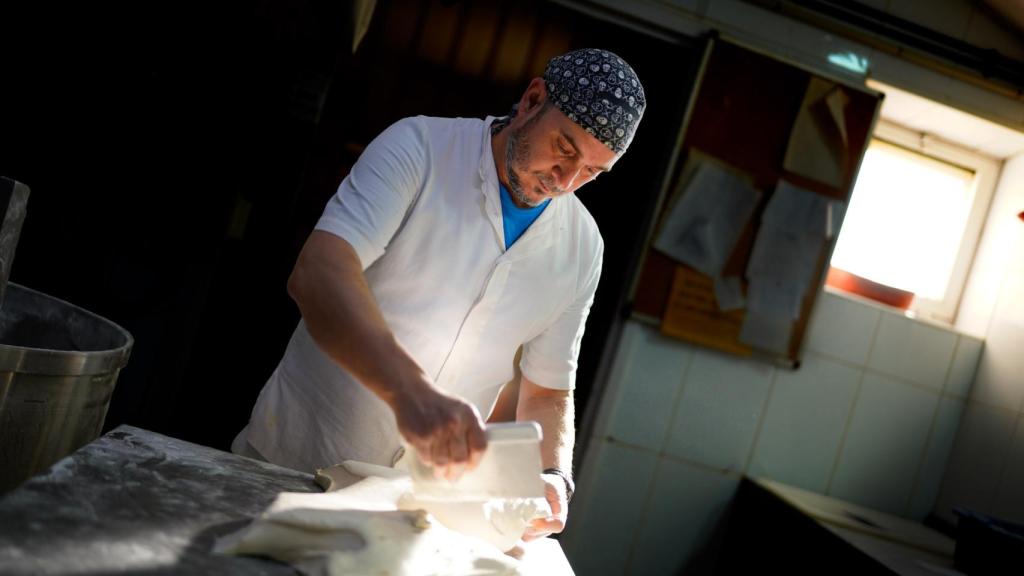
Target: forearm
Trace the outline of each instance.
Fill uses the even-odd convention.
[[[299,307],[310,334],[321,350],[383,400],[394,407],[395,399],[408,392],[410,387],[425,386],[429,380],[409,354],[399,344],[387,324],[366,282],[358,256],[350,244],[341,238],[324,232],[314,231],[304,247],[288,283],[288,291]]]
[[[517,421],[537,421],[544,431],[541,446],[543,468],[557,468],[571,475],[572,459],[575,435],[574,424],[574,401],[572,391],[545,389],[523,377],[521,383],[520,397],[517,409]]]

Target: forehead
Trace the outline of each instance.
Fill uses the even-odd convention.
[[[552,130],[568,138],[576,146],[587,163],[596,167],[611,168],[620,156],[613,151],[575,122],[570,119],[555,106],[551,105],[545,115],[551,124]]]

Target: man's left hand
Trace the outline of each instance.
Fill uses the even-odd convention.
[[[568,507],[565,482],[560,476],[551,474],[542,474],[542,478],[545,484],[545,495],[551,509],[551,516],[544,518],[538,518],[533,520],[522,538],[524,542],[546,537],[554,533],[561,533],[566,524]]]

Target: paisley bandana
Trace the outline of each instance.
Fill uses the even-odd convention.
[[[632,68],[617,55],[602,49],[584,48],[551,58],[543,75],[550,101],[565,115],[616,153],[623,154],[632,140],[646,105],[644,90]]]

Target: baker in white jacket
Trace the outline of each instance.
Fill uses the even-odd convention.
[[[508,117],[479,119],[414,117],[397,121],[371,142],[340,186],[302,249],[287,286],[302,315],[281,361],[261,392],[248,423],[232,444],[235,452],[306,471],[351,459],[392,466],[402,454],[401,438],[415,449],[419,458],[452,479],[477,463],[487,445],[481,415],[490,415],[503,384],[514,378],[514,354],[522,347],[517,419],[537,421],[543,428],[542,457],[552,518],[535,520],[525,540],[562,531],[573,486],[570,472],[574,439],[573,391],[580,343],[601,272],[603,242],[595,222],[573,192],[613,167],[631,142],[646,105],[643,89],[631,67],[616,55],[601,49],[581,49],[550,59],[542,78],[533,79]]]

